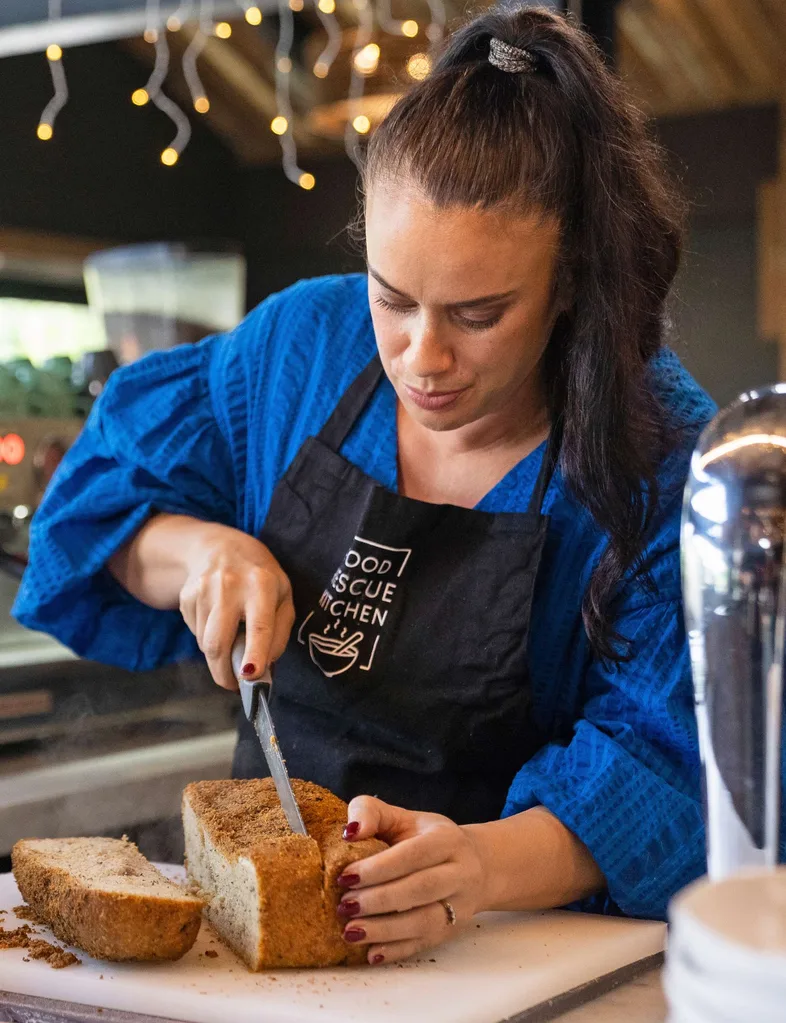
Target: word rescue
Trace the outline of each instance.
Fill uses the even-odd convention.
[[[367,554],[363,556],[353,548],[347,553],[342,567],[337,570],[331,581],[332,590],[325,590],[320,599],[320,607],[336,618],[350,619],[383,627],[390,609],[376,606],[366,601],[378,601],[382,604],[391,604],[398,584],[386,578],[395,569],[392,559]],[[347,594],[346,598],[341,599],[342,594]],[[352,601],[353,597],[361,599]]]
[[[386,624],[390,627],[390,617],[394,602],[402,597],[399,591],[402,575],[412,553],[411,549],[391,547],[357,536],[318,601],[318,606],[309,613],[298,630],[298,642],[307,645],[311,659],[327,677],[343,674],[354,667],[361,671],[371,670]]]

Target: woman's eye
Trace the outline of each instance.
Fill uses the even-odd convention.
[[[409,307],[400,305],[389,301],[380,295],[376,295],[374,300],[377,305],[384,309],[401,314],[406,313],[409,309]]]
[[[502,316],[500,312],[484,319],[471,319],[466,317],[458,316],[457,318],[461,325],[471,330],[477,330],[479,331],[489,329],[496,325],[500,320]]]

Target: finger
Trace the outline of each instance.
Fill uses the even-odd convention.
[[[246,602],[245,613],[245,647],[242,659],[242,673],[245,678],[259,678],[268,667],[274,626],[273,605],[260,594],[256,594],[253,599]]]
[[[342,897],[337,909],[339,917],[347,918],[404,912],[454,896],[461,881],[456,863],[443,863],[436,867],[419,871],[392,882],[368,888],[353,887]]]
[[[348,808],[348,824],[344,834],[345,839],[352,841],[377,836],[389,842],[401,841],[413,831],[415,813],[389,804],[372,796],[358,796],[351,801]]]
[[[385,884],[443,864],[450,860],[455,850],[455,837],[450,829],[433,829],[423,834],[405,839],[388,849],[352,864],[351,873],[359,879],[350,887],[354,890]]]
[[[185,587],[180,596],[179,607],[182,616],[188,628],[196,636],[199,643],[196,612],[196,598],[194,594],[190,592],[186,592]]]
[[[372,965],[382,965],[408,959],[439,942],[431,942],[408,939],[398,942],[375,944],[368,947],[367,962]]]
[[[426,906],[403,913],[395,913],[380,917],[353,919],[347,923],[343,933],[344,940],[351,944],[385,944],[406,940],[439,940],[440,933],[444,928],[445,913],[443,907],[437,903]]]
[[[212,608],[205,623],[202,639],[201,648],[213,678],[219,686],[231,691],[237,691],[239,687],[231,666],[231,649],[239,627],[240,613],[238,609],[229,607],[221,603],[217,603]]]
[[[295,611],[291,599],[287,599],[277,608],[270,650],[270,663],[277,661],[283,654],[287,647],[295,619]]]

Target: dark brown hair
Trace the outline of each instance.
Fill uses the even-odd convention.
[[[596,654],[608,661],[624,659],[628,647],[613,627],[612,602],[626,573],[638,568],[658,496],[656,472],[668,437],[666,418],[648,384],[646,365],[664,341],[664,303],[677,269],[681,250],[683,205],[669,183],[660,150],[646,132],[643,121],[591,38],[564,18],[543,8],[527,8],[486,12],[455,33],[427,79],[417,84],[400,100],[370,140],[364,172],[364,188],[378,178],[410,177],[439,206],[509,207],[525,214],[537,209],[558,219],[562,237],[556,284],[567,296],[567,312],[559,317],[546,351],[544,367],[553,428],[561,435],[560,465],[567,485],[608,537],[608,544],[592,576],[582,607],[586,631]],[[534,70],[515,74],[498,69],[488,59],[492,37],[525,50],[534,59]]]

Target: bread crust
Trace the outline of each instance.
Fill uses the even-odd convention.
[[[388,848],[385,843],[375,839],[349,843],[341,837],[347,821],[347,804],[326,789],[308,782],[293,779],[293,787],[309,836],[293,835],[286,821],[271,779],[246,780],[197,782],[186,787],[183,797],[184,829],[186,837],[186,859],[189,875],[207,894],[206,917],[225,941],[242,957],[250,969],[333,966],[365,962],[366,950],[343,941],[343,928],[335,909],[342,894],[335,881],[352,863]],[[258,902],[255,912],[259,938],[251,945],[236,941],[227,931],[223,909],[216,901],[225,898],[222,882],[211,881],[241,863],[248,863],[254,879]],[[206,851],[216,867],[208,871],[204,867]]]
[[[180,890],[155,869],[142,855],[134,844],[126,840],[100,839],[74,839],[70,840],[22,840],[12,849],[12,870],[22,896],[38,917],[49,925],[57,938],[68,944],[77,946],[95,958],[113,961],[136,960],[175,960],[183,956],[194,944],[200,927],[203,901]],[[94,851],[98,842],[121,878],[125,872],[151,874],[154,885],[161,887],[161,894],[106,890],[101,887],[105,880],[98,876],[92,881],[75,875],[69,859],[85,850]]]

